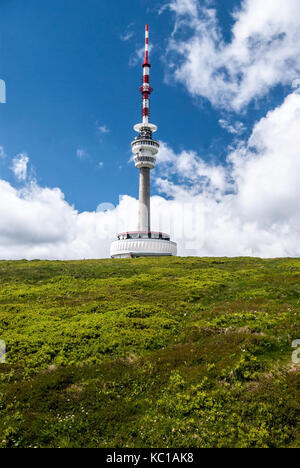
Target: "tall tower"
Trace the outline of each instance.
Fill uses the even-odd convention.
[[[155,167],[157,154],[160,146],[158,142],[153,139],[153,135],[157,130],[157,126],[150,122],[150,96],[154,89],[150,85],[150,73],[151,65],[149,61],[149,25],[146,25],[145,36],[145,57],[142,65],[143,71],[143,82],[140,91],[142,95],[142,122],[133,126],[138,135],[131,144],[136,168],[139,169],[139,200],[138,223],[138,231],[132,232],[126,232],[118,235],[118,241],[113,242],[111,248],[111,254],[112,258],[122,258],[148,256],[168,256],[177,254],[177,245],[170,241],[170,236],[161,232],[152,232],[150,225],[150,171]]]
[[[142,123],[135,125],[134,130],[139,134],[132,143],[132,148],[134,155],[135,166],[139,169],[140,173],[139,198],[139,220],[138,231],[150,232],[150,170],[154,168],[156,163],[156,155],[159,149],[159,143],[152,139],[152,134],[157,131],[157,127],[149,122],[150,110],[150,96],[153,90],[150,85],[150,71],[151,65],[149,62],[149,26],[146,24],[145,39],[145,59],[142,65],[143,69],[143,83],[140,89],[142,96]]]

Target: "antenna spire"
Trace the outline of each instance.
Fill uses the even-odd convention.
[[[150,109],[150,102],[149,98],[153,90],[150,86],[150,71],[151,65],[149,61],[149,25],[147,24],[145,28],[145,59],[142,65],[143,69],[143,86],[139,88],[142,95],[142,113],[143,123],[147,124],[149,123]]]
[[[149,62],[149,26],[148,23],[145,27],[145,60],[143,66],[147,66],[151,67],[150,63]]]

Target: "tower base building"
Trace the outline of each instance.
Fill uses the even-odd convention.
[[[139,188],[139,196],[138,231],[134,232],[127,232],[118,235],[118,240],[112,243],[111,248],[111,258],[118,258],[155,257],[162,256],[177,256],[177,244],[171,241],[169,235],[159,232],[152,232],[150,226],[150,171],[155,167],[157,154],[160,146],[158,142],[153,139],[153,133],[157,131],[157,126],[149,122],[150,96],[153,90],[150,86],[150,71],[151,65],[149,62],[149,28],[146,24],[145,56],[145,60],[143,64],[143,85],[139,88],[142,95],[142,123],[135,125],[134,128],[138,135],[131,144],[136,168],[140,171]]]
[[[153,232],[147,233],[137,232],[133,232],[123,233],[118,235],[118,240],[112,243],[111,248],[111,258],[127,258],[150,257],[177,256],[177,244],[171,241],[169,236],[166,234]]]

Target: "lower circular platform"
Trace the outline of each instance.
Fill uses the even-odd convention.
[[[169,240],[160,238],[144,238],[147,237],[139,238],[136,234],[135,238],[126,238],[122,235],[119,235],[119,239],[111,244],[111,248],[110,253],[112,258],[128,258],[147,257],[170,256],[177,256],[177,244]],[[139,234],[143,236],[143,232]]]

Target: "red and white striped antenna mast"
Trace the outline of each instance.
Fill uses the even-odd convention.
[[[143,65],[142,64],[143,70],[143,85],[140,89],[142,96],[143,101],[142,104],[142,113],[143,123],[149,123],[150,111],[150,95],[154,89],[150,87],[150,71],[151,65],[149,61],[149,25],[147,24],[145,28],[145,57]]]
[[[149,25],[147,24],[145,28],[145,52],[144,61],[142,65],[143,71],[143,84],[139,89],[142,95],[142,124],[138,124],[133,128],[139,133],[141,128],[147,126],[150,131],[153,132],[157,131],[157,127],[154,125],[149,123],[150,115],[150,96],[154,89],[150,85],[150,71],[151,65],[149,61]],[[151,137],[152,139],[152,132]]]

